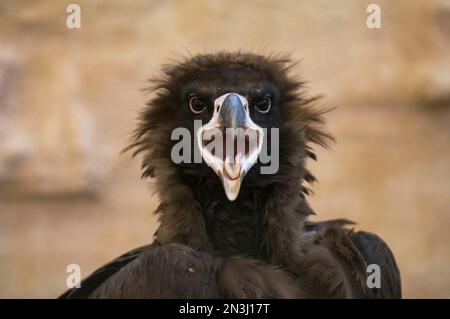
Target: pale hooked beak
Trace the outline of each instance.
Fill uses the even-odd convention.
[[[262,148],[263,134],[263,129],[254,123],[250,117],[249,112],[248,102],[246,98],[236,93],[227,93],[217,98],[214,103],[214,114],[210,121],[205,125],[199,128],[197,132],[197,140],[200,151],[203,158],[207,164],[219,177],[223,185],[227,197],[230,201],[234,201],[238,196],[243,178],[256,162]]]

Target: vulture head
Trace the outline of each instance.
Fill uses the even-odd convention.
[[[293,64],[289,58],[284,56],[267,56],[249,53],[223,53],[197,55],[164,67],[162,76],[152,81],[156,94],[140,117],[140,123],[131,146],[135,148],[135,154],[145,152],[143,167],[143,177],[154,176],[160,179],[175,177],[185,185],[189,185],[197,200],[201,192],[214,190],[216,197],[225,196],[230,201],[234,201],[246,190],[295,182],[302,192],[308,192],[307,188],[301,185],[302,179],[310,182],[315,179],[304,167],[304,159],[309,156],[315,158],[309,144],[314,143],[325,146],[329,136],[320,129],[322,122],[321,111],[313,109],[312,105],[316,98],[306,98],[303,93],[303,82],[289,74]],[[215,188],[219,182],[222,186],[222,192]],[[188,132],[188,143],[183,132]],[[184,148],[176,147],[181,141]],[[201,185],[209,185],[202,190]]]

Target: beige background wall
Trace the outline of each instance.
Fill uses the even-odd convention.
[[[190,52],[245,49],[266,52],[291,52],[293,57],[303,61],[296,69],[309,83],[311,94],[324,93],[323,106],[338,106],[328,117],[328,130],[338,138],[331,151],[319,150],[319,162],[310,164],[321,182],[312,186],[316,194],[310,201],[318,212],[317,219],[345,217],[359,222],[360,227],[380,234],[392,247],[400,265],[406,297],[450,297],[450,199],[450,1],[337,1],[140,1],[22,1],[6,0],[0,2],[0,297],[54,297],[65,289],[66,265],[78,263],[84,275],[126,250],[150,241],[157,223],[151,212],[158,202],[147,182],[139,180],[139,160],[120,154],[134,125],[136,113],[149,97],[140,91],[162,63]],[[66,5],[73,2],[81,6],[82,28],[71,30],[66,27]],[[366,28],[366,6],[372,2],[381,5],[382,29]]]

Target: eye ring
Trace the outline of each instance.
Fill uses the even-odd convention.
[[[272,102],[272,98],[270,94],[267,94],[255,104],[255,107],[257,111],[264,114],[269,112],[271,108]]]
[[[206,110],[207,107],[203,100],[198,96],[194,94],[191,94],[189,97],[189,106],[191,111],[195,114],[199,114]]]

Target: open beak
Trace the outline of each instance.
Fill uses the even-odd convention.
[[[219,177],[222,183],[227,197],[230,201],[234,201],[238,196],[243,178],[256,162],[262,148],[263,134],[263,129],[254,123],[251,119],[249,113],[248,102],[246,98],[236,93],[227,93],[217,98],[214,103],[214,114],[210,121],[205,125],[199,128],[197,132],[197,140],[200,151],[203,158],[207,164]]]

